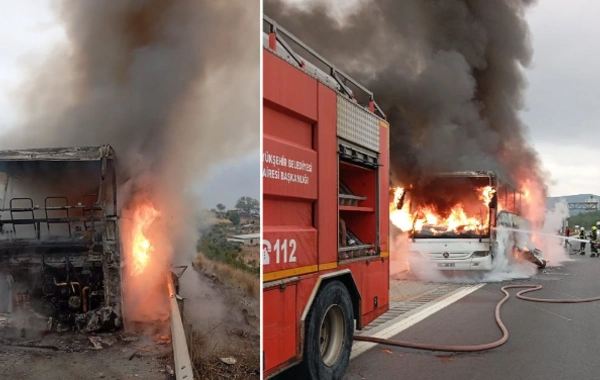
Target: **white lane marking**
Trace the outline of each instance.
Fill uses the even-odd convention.
[[[388,325],[370,336],[387,339],[392,337],[398,334],[446,307],[456,302],[466,296],[486,285],[485,283],[475,285],[471,285],[460,288],[438,301],[433,302],[420,311],[409,316],[401,316],[399,321],[395,318],[386,323]],[[378,344],[367,342],[354,342],[350,360],[355,358]]]
[[[544,311],[555,316],[565,319],[568,321],[572,321],[573,320],[569,318],[556,313],[550,311],[540,307],[534,305],[530,305],[530,306],[542,311]]]

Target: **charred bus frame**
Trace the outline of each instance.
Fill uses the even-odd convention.
[[[17,306],[21,303],[31,304],[33,309],[66,325],[77,325],[80,330],[94,331],[109,326],[118,328],[122,326],[121,287],[121,262],[117,208],[117,188],[114,150],[108,145],[96,147],[53,148],[0,151],[0,171],[5,175],[0,213],[0,272],[12,278],[13,287],[9,293]],[[67,179],[68,170],[81,170],[81,176],[97,187],[94,193],[77,195],[75,201],[64,194],[47,193],[40,196],[9,196],[8,192],[12,181],[24,177],[33,178],[37,175],[43,177],[51,172],[58,178]],[[21,292],[14,286],[20,282],[24,284],[25,292]],[[35,185],[35,180],[28,185],[28,191],[33,194]]]

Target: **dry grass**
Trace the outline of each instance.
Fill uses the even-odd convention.
[[[194,330],[191,334],[191,357],[198,380],[219,380],[223,379],[246,380],[254,380],[260,378],[260,363],[258,351],[254,346],[251,352],[240,347],[230,348],[220,348],[213,344],[210,338],[210,332],[204,334]],[[221,358],[235,358],[235,364],[226,364]]]
[[[244,292],[249,296],[258,299],[260,295],[261,287],[260,279],[252,274],[239,269],[234,268],[226,264],[206,258],[202,253],[199,253],[193,263],[196,270],[203,271],[208,274],[216,276],[218,280],[232,287],[240,290]]]
[[[250,264],[253,259],[256,263],[260,263],[260,247],[258,246],[243,246],[240,255],[246,264]]]

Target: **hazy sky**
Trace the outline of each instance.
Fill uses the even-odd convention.
[[[527,111],[523,113],[523,119],[530,126],[532,142],[539,152],[545,166],[551,173],[556,183],[551,189],[551,195],[586,193],[600,194],[600,170],[599,166],[600,138],[599,122],[600,118],[600,76],[597,71],[600,66],[600,47],[597,42],[600,29],[597,19],[600,9],[600,2],[593,0],[543,0],[530,10],[528,17],[532,34],[534,50],[533,66],[526,72],[529,82],[529,87],[526,94]]]
[[[525,72],[530,83],[526,95],[527,108],[523,114],[524,121],[530,126],[532,143],[537,149],[554,182],[550,188],[551,195],[561,195],[581,193],[600,193],[600,179],[598,165],[598,156],[600,136],[597,125],[600,114],[599,76],[595,69],[600,66],[600,49],[595,40],[600,30],[595,18],[600,10],[600,2],[592,0],[574,0],[568,4],[563,0],[543,0],[531,9],[527,17],[530,22],[534,49],[533,66]],[[11,102],[11,92],[23,78],[20,67],[43,56],[62,35],[60,28],[54,25],[51,13],[47,9],[50,0],[30,0],[23,2],[0,0],[3,11],[3,22],[0,26],[0,128],[16,123],[18,113]],[[243,195],[259,197],[259,152],[253,155],[214,168],[212,177],[198,179],[195,186],[209,208],[220,201],[232,207],[236,199]]]
[[[0,130],[14,125],[19,117],[19,112],[11,100],[13,91],[17,89],[23,78],[23,66],[40,59],[63,37],[63,30],[56,23],[49,9],[50,0],[29,0],[25,2],[19,2],[11,0],[0,0],[3,13],[3,21],[0,25]],[[224,162],[218,166],[213,168],[211,173],[208,177],[196,179],[193,184],[193,191],[201,195],[205,207],[210,208],[219,203],[223,203],[232,208],[238,198],[246,195],[259,198],[260,175],[259,171],[260,159],[260,153],[258,148],[255,153],[228,162]],[[257,107],[259,102],[257,93]]]

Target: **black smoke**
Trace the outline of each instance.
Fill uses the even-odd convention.
[[[524,13],[535,1],[514,0],[362,0],[341,19],[333,15],[334,1],[312,1],[308,7],[298,8],[277,0],[265,0],[264,10],[266,14],[374,92],[376,100],[387,114],[391,127],[391,149],[392,177],[396,184],[414,183],[427,174],[437,171],[476,170],[494,170],[518,183],[528,180],[529,186],[537,188],[539,194],[545,196],[545,176],[538,155],[528,141],[528,129],[518,115],[524,104],[523,94],[527,84],[523,72],[532,60],[531,40]]]
[[[66,40],[56,45],[48,56],[36,61],[25,70],[25,79],[15,93],[15,99],[21,108],[24,122],[0,137],[1,147],[9,149],[111,144],[115,149],[119,164],[119,178],[124,189],[144,188],[156,193],[153,198],[180,197],[182,189],[203,176],[214,164],[247,154],[259,147],[259,38],[250,31],[259,29],[259,0],[236,2],[204,0],[185,1],[167,0],[142,0],[96,1],[60,0],[52,2],[57,21],[64,29]]]

